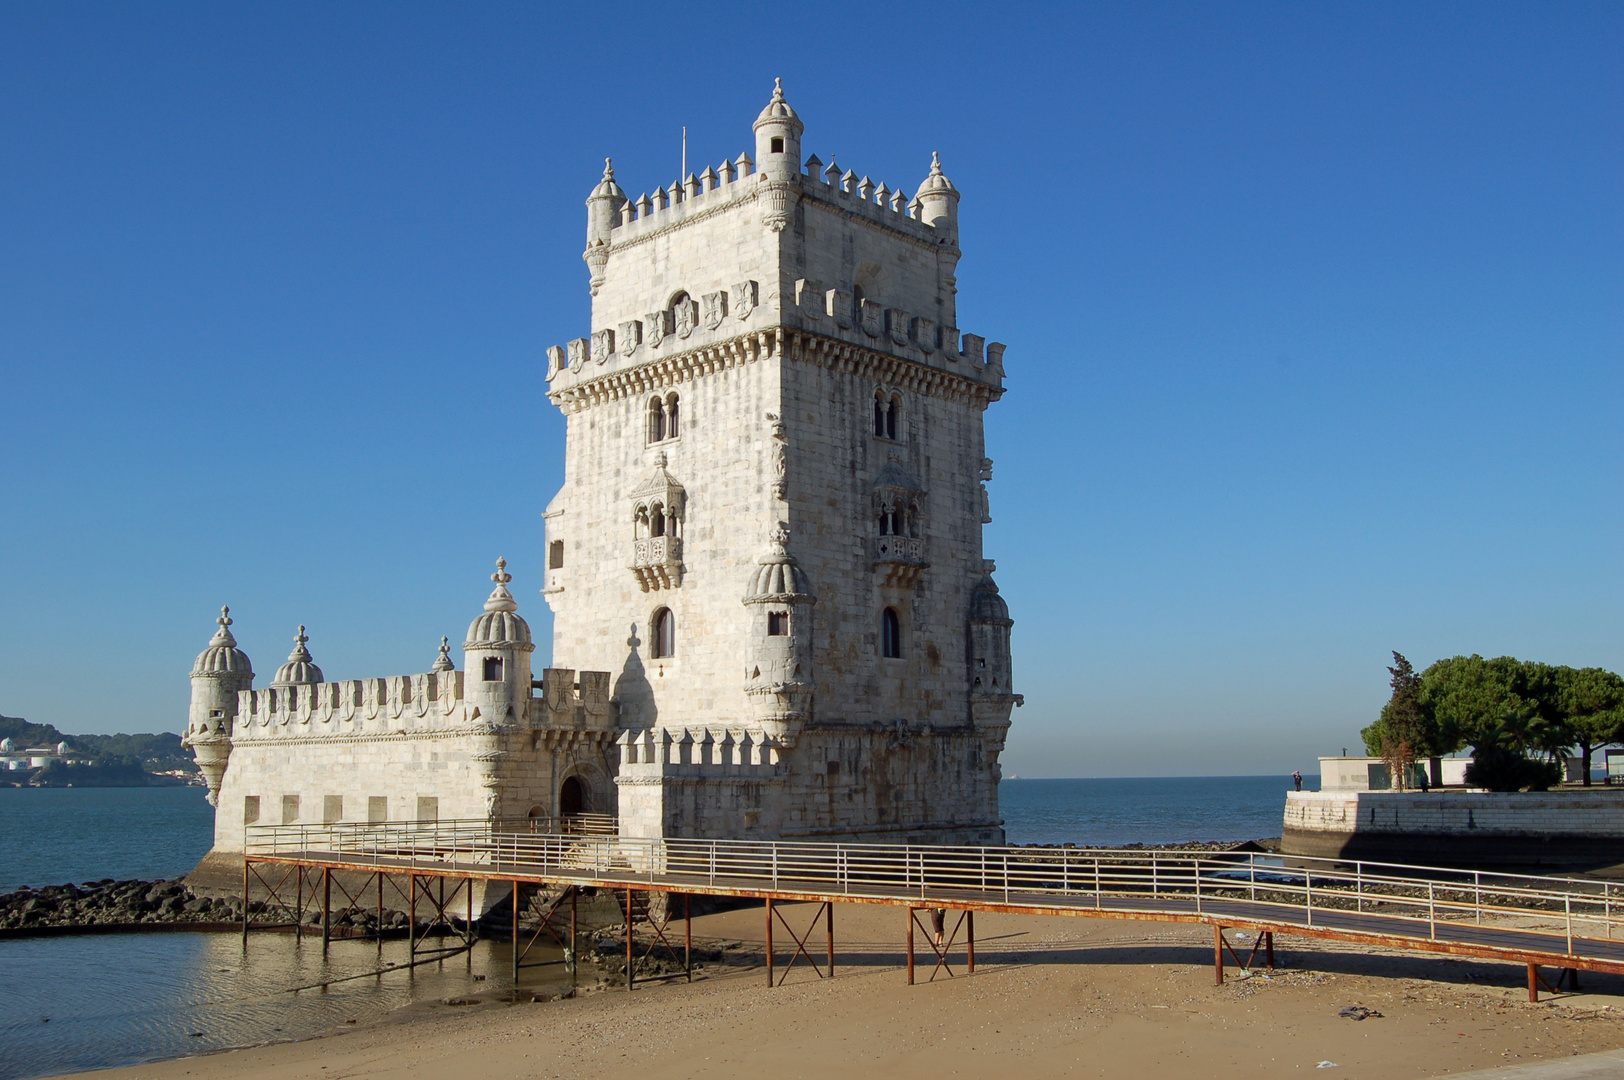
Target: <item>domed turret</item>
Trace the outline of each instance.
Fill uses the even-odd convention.
[[[436,673],[450,672],[455,670],[455,666],[449,655],[449,646],[448,637],[442,636],[439,654],[433,664],[431,670]]]
[[[1022,703],[1022,697],[1012,691],[1011,634],[1012,622],[1007,604],[1001,596],[992,576],[996,565],[986,559],[984,575],[971,594],[967,624],[967,644],[972,718],[977,727],[987,731],[1002,745],[1003,733],[1009,728],[1011,708]]]
[[[280,688],[298,685],[320,684],[324,681],[321,669],[313,663],[311,655],[306,648],[307,638],[304,625],[299,625],[295,640],[295,646],[288,659],[278,670],[270,686]]]
[[[485,722],[498,725],[523,721],[526,717],[531,693],[531,654],[534,650],[530,627],[516,611],[517,605],[506,586],[513,579],[506,572],[505,559],[498,558],[496,573],[490,577],[496,585],[484,605],[484,612],[471,622],[465,642],[465,699]]]
[[[763,208],[763,224],[773,232],[781,232],[786,227],[799,191],[801,172],[801,136],[805,126],[785,99],[779,78],[771,99],[753,125],[756,141],[756,162],[758,173],[758,198]]]
[[[939,235],[953,247],[957,247],[957,208],[960,196],[958,190],[943,173],[937,152],[933,152],[930,172],[916,194],[916,199],[920,206],[919,220],[935,227]]]
[[[191,676],[246,676],[251,679],[253,674],[249,658],[237,646],[237,642],[228,627],[234,622],[229,616],[229,607],[223,606],[218,621],[219,628],[204,651],[197,656]]]
[[[582,257],[589,265],[591,276],[589,286],[591,294],[595,296],[603,283],[610,249],[611,232],[626,200],[624,193],[615,182],[611,159],[606,158],[603,178],[587,199],[588,219],[587,245]]]
[[[231,751],[231,738],[238,705],[238,693],[252,688],[253,672],[249,658],[240,650],[229,628],[232,623],[228,607],[222,607],[217,630],[206,649],[198,656],[191,673],[192,694],[187,729],[182,743],[190,748],[208,787],[208,802],[215,805]]]
[[[762,725],[763,733],[785,745],[792,744],[802,724],[811,718],[814,692],[813,665],[813,607],[816,603],[808,578],[787,550],[788,527],[781,522],[771,534],[769,552],[762,557],[742,601],[751,611],[752,631],[745,669],[745,690],[753,719]]]

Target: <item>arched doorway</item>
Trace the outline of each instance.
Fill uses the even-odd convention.
[[[561,817],[566,818],[579,815],[585,811],[587,800],[584,786],[578,777],[573,775],[564,779],[559,792],[559,813]]]

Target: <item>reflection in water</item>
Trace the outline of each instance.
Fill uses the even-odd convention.
[[[511,991],[511,948],[504,942],[478,941],[471,953],[378,976],[335,983],[328,988],[289,993],[289,988],[372,971],[407,958],[405,941],[384,942],[382,962],[375,942],[335,941],[325,962],[318,935],[298,943],[290,934],[253,934],[245,952],[240,936],[230,933],[175,932],[77,936],[0,941],[0,969],[7,983],[7,1007],[0,1011],[0,1080],[9,1080],[141,1062],[222,1048],[308,1037],[356,1021],[363,1024],[409,1003]],[[569,985],[561,964],[530,968],[532,962],[559,959],[557,950],[543,954],[540,943],[528,954],[520,983],[523,992],[554,993]]]

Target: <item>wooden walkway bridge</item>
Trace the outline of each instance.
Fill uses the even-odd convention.
[[[768,980],[775,986],[773,934],[775,920],[794,941],[789,965],[804,959],[822,978],[834,974],[834,902],[895,906],[906,910],[908,981],[913,983],[915,934],[921,911],[947,910],[954,925],[941,948],[925,933],[937,972],[951,973],[957,948],[974,971],[974,913],[988,912],[1209,924],[1213,928],[1215,975],[1222,983],[1227,959],[1245,970],[1260,961],[1272,967],[1274,933],[1524,964],[1531,1001],[1542,989],[1576,988],[1578,970],[1624,973],[1624,885],[1588,880],[1278,856],[1254,852],[926,846],[619,837],[611,820],[574,819],[567,831],[550,822],[447,822],[250,827],[244,866],[243,934],[264,925],[303,927],[315,910],[326,942],[337,911],[384,909],[386,882],[407,909],[412,962],[447,951],[422,939],[418,912],[428,913],[428,933],[440,928],[463,936],[463,949],[478,932],[474,882],[511,889],[515,976],[527,950],[546,934],[559,943],[573,966],[575,895],[579,888],[613,890],[624,901],[628,989],[636,983],[633,924],[642,916],[654,935],[648,950],[664,945],[691,976],[691,928],[679,953],[666,934],[673,912],[660,919],[647,916],[649,894],[749,897],[766,900]],[[551,886],[556,892],[526,944],[521,941],[519,898],[525,886]],[[798,934],[774,905],[785,901],[820,904],[810,928]],[[251,922],[248,900],[251,880],[268,896],[260,915],[287,922]],[[1245,957],[1226,931],[1251,930],[1254,939]],[[808,948],[821,922],[825,949]],[[571,927],[562,929],[568,898]]]

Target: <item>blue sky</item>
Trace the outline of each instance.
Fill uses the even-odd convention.
[[[0,6],[0,711],[76,731],[181,729],[190,667],[224,601],[259,672],[273,672],[301,621],[330,679],[426,670],[442,633],[457,641],[487,591],[491,559],[506,554],[523,610],[545,637],[540,512],[561,481],[562,419],[544,398],[544,347],[585,330],[584,202],[608,154],[628,191],[676,180],[683,124],[694,163],[737,156],[777,75],[806,123],[805,149],[912,192],[936,150],[961,192],[960,326],[1007,343],[1008,395],[987,414],[994,519],[986,540],[1014,614],[1018,711],[1005,771],[1055,776],[1284,772],[1349,746],[1383,701],[1390,648],[1418,663],[1470,651],[1624,669],[1624,436],[1624,10],[1615,5],[1442,4],[701,6],[105,5]]]

